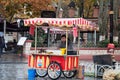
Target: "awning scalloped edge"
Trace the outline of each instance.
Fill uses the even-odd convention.
[[[36,26],[41,26],[45,23],[46,23],[50,26],[58,27],[63,28],[63,27],[66,28],[72,28],[74,26],[78,26],[78,28],[80,28],[82,30],[86,30],[93,31],[94,30],[99,31],[99,27],[97,26],[98,25],[93,22],[87,20],[83,18],[32,18],[30,19],[24,19],[24,22],[25,26],[35,25]]]

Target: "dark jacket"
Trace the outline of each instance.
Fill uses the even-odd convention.
[[[68,51],[73,50],[73,46],[72,42],[68,41]],[[57,47],[62,48],[66,48],[66,42],[61,42],[59,46]]]
[[[0,37],[0,47],[4,47],[3,48],[5,47],[5,42],[4,37]]]

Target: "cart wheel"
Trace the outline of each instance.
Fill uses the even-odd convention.
[[[63,71],[63,75],[67,78],[71,78],[75,76],[77,72],[76,70],[72,71]]]
[[[47,74],[47,70],[43,69],[36,69],[36,72],[39,77],[45,77]]]
[[[58,79],[61,75],[62,70],[61,69],[60,65],[56,62],[51,62],[53,63],[50,63],[47,70],[48,74],[49,77],[53,80],[54,80]]]

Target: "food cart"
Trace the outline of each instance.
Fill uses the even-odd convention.
[[[36,26],[35,33],[35,52],[30,55],[28,59],[28,65],[30,68],[34,68],[36,69],[36,73],[41,77],[45,77],[47,75],[53,80],[54,80],[58,79],[61,75],[63,72],[63,75],[67,78],[71,78],[75,76],[77,71],[79,67],[79,50],[78,52],[79,46],[79,40],[78,41],[78,48],[75,50],[77,50],[77,54],[75,55],[68,55],[67,49],[68,49],[67,43],[68,39],[67,40],[68,36],[68,31],[71,30],[72,30],[73,34],[75,37],[75,38],[77,37],[77,33],[80,33],[80,30],[98,30],[98,28],[97,27],[93,27],[91,24],[91,22],[86,20],[87,19],[79,18],[66,18],[68,19],[64,18],[35,18],[33,19],[28,19],[24,20],[25,25],[29,25],[31,24]],[[61,52],[58,54],[54,53],[54,49],[53,52],[43,52],[39,53],[37,50],[36,45],[37,47],[37,29],[38,27],[42,27],[43,22],[44,23],[48,23],[50,27],[51,26],[55,28],[59,28],[65,31],[66,31],[66,48],[63,50],[58,50]],[[79,38],[79,37],[78,35],[78,40]]]

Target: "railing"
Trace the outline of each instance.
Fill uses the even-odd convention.
[[[104,75],[102,74],[106,71],[105,70],[113,69],[113,66],[107,65],[100,65],[96,64],[95,67],[95,77],[102,76]]]
[[[107,47],[107,43],[108,42],[104,43],[99,44],[101,43],[96,43],[93,41],[89,41],[85,42],[80,42],[79,45],[80,48],[89,48],[93,47],[95,48],[98,47],[96,48],[100,47],[98,48],[103,47]],[[49,42],[49,47],[54,47],[59,45],[60,44],[60,40],[57,41]],[[47,47],[47,43],[42,43],[38,41],[36,42],[40,43],[36,45],[39,47]],[[78,42],[74,43],[73,42],[74,47],[78,47]]]
[[[80,61],[79,65],[84,66],[85,69],[84,70],[85,75],[94,76],[95,69],[94,68],[94,63],[92,62]]]
[[[99,76],[103,76],[104,71],[110,69],[119,70],[120,70],[120,63],[116,62],[115,66],[105,65],[101,65],[95,64],[92,62],[81,61],[79,65],[84,66],[85,67],[84,71],[85,75],[97,77]],[[115,68],[116,69],[114,69],[114,68]]]
[[[118,62],[116,62],[115,67],[116,70],[120,70],[120,63]]]
[[[92,41],[88,41],[86,42],[80,42],[79,46],[82,47],[95,47],[97,45]],[[59,40],[55,42],[49,42],[49,46],[55,46],[60,44],[60,40]],[[45,46],[47,46],[47,43],[42,43],[38,41],[36,42],[40,43],[36,46],[40,47],[44,45]],[[74,46],[78,46],[78,45],[77,41],[75,44],[74,42]]]
[[[90,42],[80,42],[79,47],[87,47],[85,48],[90,47],[96,47],[98,45],[96,44],[92,41],[88,41]],[[50,43],[50,46],[56,46],[57,44],[57,47],[60,43],[60,41],[55,42],[57,43]],[[78,47],[78,43],[73,43],[74,48],[75,47]]]

